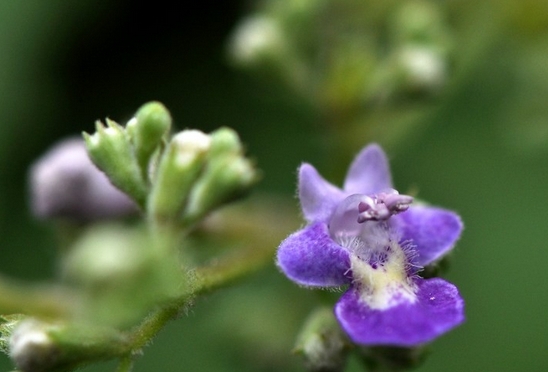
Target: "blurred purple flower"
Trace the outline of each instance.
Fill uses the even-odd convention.
[[[393,189],[388,163],[383,150],[376,144],[364,148],[355,159],[349,170],[342,190],[325,181],[312,165],[304,164],[299,168],[299,196],[303,213],[309,224],[284,240],[278,250],[277,263],[286,276],[297,283],[308,287],[339,287],[348,284],[348,289],[335,306],[335,313],[342,327],[354,342],[364,345],[414,346],[429,342],[464,321],[464,303],[455,286],[439,278],[423,279],[417,274],[420,268],[439,259],[453,247],[462,230],[462,224],[458,215],[448,210],[421,205],[411,205],[413,198],[399,193]]]
[[[32,213],[36,216],[43,219],[56,218],[64,218],[81,221],[87,221],[119,217],[135,214],[138,210],[134,202],[127,196],[112,185],[106,175],[97,168],[89,158],[83,140],[77,136],[60,141],[31,166],[29,174]]]

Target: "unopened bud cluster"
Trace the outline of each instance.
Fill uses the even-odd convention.
[[[243,156],[242,146],[237,135],[232,129],[222,128],[210,134],[211,141],[206,163],[201,176],[195,184],[189,195],[188,202],[185,208],[184,218],[189,222],[196,221],[209,211],[242,195],[257,181],[258,177],[251,161]]]
[[[309,98],[315,95],[320,104],[342,108],[362,107],[364,103],[383,102],[395,96],[438,93],[445,85],[449,73],[451,41],[449,28],[445,25],[443,3],[420,0],[411,0],[403,2],[379,2],[375,4],[358,0],[338,1],[334,0],[320,1],[301,0],[291,1],[266,0],[262,2],[255,13],[242,20],[235,30],[229,43],[229,55],[233,61],[245,68],[260,68],[265,71],[281,73],[287,84]],[[329,26],[325,25],[325,19],[329,19]]]
[[[396,84],[403,92],[414,93],[437,93],[445,84],[448,78],[450,60],[451,42],[450,32],[445,24],[440,6],[434,3],[420,0],[414,0],[402,4],[396,12],[389,25],[391,37],[394,45],[393,60],[393,76]]]
[[[0,315],[0,350],[8,354],[21,372],[68,371],[94,360],[130,355],[137,350],[130,349],[131,343],[140,344],[153,336],[126,337],[152,311],[171,313],[193,299],[193,278],[189,271],[191,266],[180,248],[180,232],[200,222],[208,213],[242,195],[255,183],[258,177],[253,162],[244,156],[244,149],[236,132],[228,128],[221,128],[208,134],[195,130],[185,130],[171,135],[171,115],[161,103],[151,102],[142,106],[124,127],[109,118],[104,123],[97,121],[95,133],[62,141],[33,165],[30,172],[33,213],[42,218],[63,218],[89,223],[85,229],[78,229],[60,255],[59,274],[55,282],[30,296],[18,295],[8,309],[21,312],[25,315]],[[139,207],[145,216],[145,224],[102,223],[97,220],[124,216],[137,212]],[[158,318],[150,321],[161,323],[168,319]]]
[[[171,126],[171,118],[164,106],[156,102],[151,102],[141,107],[135,116],[125,128],[112,120],[106,118],[106,125],[99,121],[96,122],[96,131],[93,135],[83,134],[89,154],[92,160],[109,178],[112,183],[131,197],[142,207],[145,205],[149,188],[148,171],[151,158],[153,154],[160,145],[164,136],[168,133]]]
[[[165,220],[180,218],[184,223],[189,224],[195,222],[212,210],[246,191],[258,178],[251,161],[243,156],[242,146],[237,135],[233,130],[226,128],[221,128],[208,135],[196,130],[188,130],[180,132],[173,137],[159,163],[155,182],[153,186],[148,206],[151,214],[158,220]]]
[[[188,225],[196,222],[217,207],[243,194],[257,179],[257,174],[251,161],[244,157],[241,143],[236,133],[229,128],[221,128],[209,134],[196,130],[184,130],[170,137],[171,116],[164,106],[156,102],[152,102],[141,107],[133,119],[124,127],[107,118],[106,125],[97,122],[95,135],[83,134],[91,158],[97,166],[105,172],[113,184],[133,198],[153,219],[161,223],[178,221]]]

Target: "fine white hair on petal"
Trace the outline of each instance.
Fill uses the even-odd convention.
[[[416,302],[416,287],[412,279],[412,273],[410,261],[414,254],[414,248],[410,242],[400,242],[399,234],[387,223],[370,221],[362,225],[364,226],[358,236],[340,236],[336,238],[337,243],[349,251],[351,260],[352,280],[352,286],[359,290],[361,299],[369,308],[383,310],[403,302]]]

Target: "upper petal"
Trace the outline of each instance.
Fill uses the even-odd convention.
[[[336,206],[344,197],[343,192],[338,188],[334,186],[323,178],[311,164],[303,163],[299,169],[299,181],[298,192],[303,213],[308,222],[313,222],[318,221],[327,222]]]
[[[291,235],[282,242],[278,250],[277,257],[277,264],[284,273],[292,280],[302,285],[321,287],[340,286],[349,283],[350,279],[350,259],[347,251],[332,240],[328,233],[327,226],[325,223],[315,223]]]
[[[439,208],[424,206],[413,206],[406,211],[392,218],[397,227],[402,235],[402,240],[409,241],[414,245],[418,255],[415,261],[417,265],[424,266],[440,258],[452,248],[460,236],[463,226],[460,217],[455,213],[451,211]]]
[[[360,300],[358,289],[352,288],[344,294],[336,305],[335,310],[336,315],[342,327],[353,341],[359,344],[368,345],[416,346],[430,341],[460,324],[464,321],[464,303],[456,287],[450,283],[438,278],[427,280],[417,279],[416,283],[418,286],[417,299],[414,303],[404,302],[385,310],[372,310]]]
[[[376,144],[372,144],[365,147],[354,159],[348,171],[343,188],[346,193],[352,194],[357,193],[369,195],[388,189],[392,188],[392,181],[388,161],[384,152],[380,146]]]

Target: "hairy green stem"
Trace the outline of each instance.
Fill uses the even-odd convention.
[[[203,225],[202,229],[207,235],[222,236],[225,240],[236,239],[233,244],[240,247],[229,250],[229,254],[213,260],[207,264],[193,269],[190,274],[190,292],[183,294],[170,304],[159,309],[148,316],[130,335],[131,352],[138,351],[150,341],[163,327],[170,320],[176,317],[185,306],[189,306],[190,302],[199,296],[227,286],[257,270],[265,264],[273,259],[274,251],[277,243],[298,225],[298,220],[286,217],[298,215],[284,210],[285,203],[278,200],[268,200],[267,202],[257,203],[252,201],[226,210],[213,216]],[[245,240],[240,239],[245,236]]]
[[[219,239],[224,252],[204,264],[194,268],[185,267],[182,269],[188,277],[186,289],[170,302],[161,304],[138,325],[129,330],[100,329],[70,322],[75,311],[72,307],[78,305],[80,301],[74,301],[76,294],[57,286],[34,286],[13,282],[0,277],[0,311],[5,314],[20,313],[51,320],[53,325],[56,321],[67,326],[53,326],[51,336],[57,346],[66,352],[61,359],[55,361],[57,366],[67,367],[84,365],[93,361],[119,358],[118,372],[131,372],[134,359],[165,325],[193,303],[196,297],[227,286],[257,270],[272,261],[277,244],[281,240],[299,224],[298,220],[287,217],[298,215],[293,211],[286,211],[283,207],[287,204],[278,200],[267,202],[263,198],[260,203],[254,202],[226,209],[222,212],[214,214],[199,227],[199,232],[209,238]],[[186,233],[168,226],[157,224],[153,227],[160,249],[175,249],[179,247],[181,237]]]
[[[126,356],[121,358],[117,368],[116,372],[131,372],[133,368],[134,361],[132,357],[133,356]]]
[[[256,250],[248,248],[244,248],[224,259],[216,260],[208,265],[198,268],[193,271],[192,288],[192,293],[185,294],[167,306],[161,308],[151,314],[136,328],[132,332],[130,338],[131,351],[137,351],[147,344],[163,327],[167,322],[176,317],[178,313],[196,297],[230,285],[235,281],[242,278],[261,267],[264,263],[272,257],[272,251],[263,249]]]

